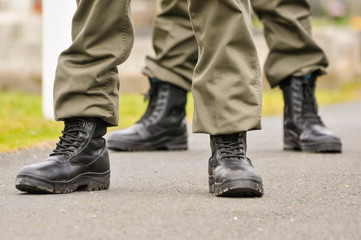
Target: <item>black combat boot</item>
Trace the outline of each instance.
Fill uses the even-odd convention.
[[[187,150],[187,132],[185,116],[186,95],[187,91],[172,84],[152,79],[150,89],[147,95],[149,99],[149,104],[147,110],[139,121],[132,126],[126,129],[114,132],[108,137],[108,148],[110,149],[122,151],[140,151],[163,150]]]
[[[109,158],[106,146],[106,142],[103,137],[106,132],[106,123],[100,119],[92,118],[74,118],[65,120],[65,126],[63,131],[63,135],[48,159],[44,162],[23,167],[17,176],[16,183],[16,188],[21,191],[33,193],[69,193],[78,190],[101,190],[109,188],[110,180],[110,171]]]
[[[255,170],[250,159],[246,157],[246,151],[247,147],[246,140],[246,132],[236,133],[237,134],[226,135],[210,136],[212,156],[209,160],[208,170],[209,174],[209,191],[217,196],[240,197],[261,197],[263,194],[263,186],[261,177]]]
[[[342,148],[340,140],[335,134],[328,130],[318,115],[318,108],[315,96],[315,87],[317,75],[310,75],[307,77],[290,77],[281,83],[280,86],[283,92],[285,106],[284,107],[284,150],[297,150],[320,153],[325,152],[331,152],[340,153]]]

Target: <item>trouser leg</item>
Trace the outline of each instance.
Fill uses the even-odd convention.
[[[191,22],[199,48],[199,59],[194,71],[192,91],[194,99],[195,109],[193,121],[193,131],[215,135],[232,133],[260,128],[262,93],[262,87],[258,57],[252,35],[252,27],[250,15],[250,0],[220,0],[216,1],[202,0],[189,0],[189,11]]]
[[[290,75],[297,76],[304,76],[318,70],[321,74],[325,73],[325,70],[328,65],[328,60],[323,51],[311,36],[310,11],[310,5],[308,0],[252,0],[252,4],[253,8],[259,17],[264,26],[264,32],[266,40],[270,50],[269,54],[264,67],[265,75],[272,87],[279,85],[279,83]]]
[[[146,56],[146,65],[142,73],[151,78],[156,78],[160,80],[174,84],[187,90],[191,88],[193,70],[198,58],[198,49],[189,18],[187,6],[187,0],[161,0],[161,11],[156,18],[153,29],[153,46],[156,56]]]
[[[111,125],[118,125],[118,101],[119,81],[116,66],[124,62],[129,55],[133,42],[133,27],[130,19],[129,6],[129,0],[113,0],[109,1],[99,0],[77,0],[78,7],[73,19],[72,28],[72,36],[73,42],[69,48],[62,52],[59,58],[55,79],[54,92],[54,102],[55,116],[56,120],[61,120],[74,117],[99,117]]]

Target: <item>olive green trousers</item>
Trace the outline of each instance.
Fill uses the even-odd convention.
[[[176,71],[186,71],[188,84],[193,83],[192,90],[194,98],[195,108],[193,127],[194,132],[199,132],[211,134],[227,134],[260,128],[262,93],[262,84],[258,57],[252,36],[251,11],[250,0],[163,0],[161,4],[163,10],[158,19],[155,35],[155,47],[157,52],[163,52],[163,47],[169,48],[169,41],[181,37],[185,42],[192,41],[189,47],[193,49],[191,56],[184,52],[188,43],[182,43],[179,47],[175,44],[172,49],[166,50],[169,55],[155,61],[164,63],[169,61],[169,66],[158,68],[178,75]],[[129,54],[133,43],[133,30],[129,14],[129,0],[77,0],[78,7],[73,19],[72,32],[73,44],[60,55],[55,79],[54,92],[54,106],[56,119],[61,120],[73,117],[98,117],[103,119],[111,125],[118,125],[118,98],[119,82],[116,66],[125,61]],[[173,22],[162,24],[167,18]]]
[[[313,39],[311,35],[310,14],[310,6],[308,0],[251,0],[252,7],[264,26],[264,34],[270,51],[264,67],[264,72],[267,79],[272,87],[279,85],[279,83],[290,75],[299,76],[304,76],[315,71],[325,74],[325,69],[328,65],[328,61],[323,51]],[[144,74],[150,77],[169,82],[188,90],[191,89],[193,70],[197,62],[198,56],[197,42],[193,35],[192,28],[188,18],[186,0],[162,0],[162,10],[156,19],[154,27],[153,40],[154,49],[156,53],[155,57],[147,57],[146,62],[146,66],[143,70]],[[226,27],[220,19],[219,28]],[[244,68],[241,62],[237,64],[239,68]]]

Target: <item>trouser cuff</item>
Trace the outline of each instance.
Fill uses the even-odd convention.
[[[148,77],[150,78],[154,78],[159,80],[173,84],[187,91],[190,91],[191,87],[191,80],[188,80],[177,74],[167,69],[148,59],[146,61],[146,66],[142,69],[142,73]]]

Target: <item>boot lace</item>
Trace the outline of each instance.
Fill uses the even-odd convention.
[[[302,116],[305,121],[314,124],[319,124],[323,125],[321,118],[317,115],[318,109],[317,104],[314,93],[314,89],[311,84],[312,83],[306,82],[303,86],[303,98],[304,100],[302,109],[303,113]]]
[[[81,133],[87,134],[83,126],[84,123],[85,122],[79,119],[72,119],[70,120],[66,120],[64,129],[62,132],[63,136],[59,137],[60,141],[56,144],[56,147],[50,155],[50,156],[63,155],[70,156],[79,146],[84,140],[83,138],[77,138],[80,132]]]
[[[235,158],[240,159],[244,158],[244,148],[242,144],[242,140],[239,138],[237,136],[236,141],[234,137],[222,137],[222,141],[219,145],[219,150],[221,161],[222,159],[226,159]]]

